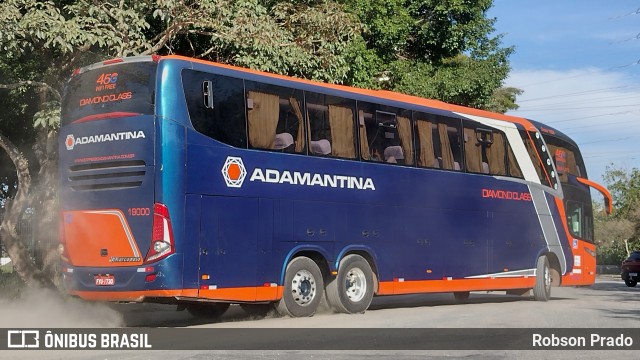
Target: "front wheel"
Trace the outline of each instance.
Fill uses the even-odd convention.
[[[288,264],[285,273],[284,286],[284,290],[282,298],[278,303],[277,308],[278,313],[294,317],[309,317],[314,315],[323,296],[324,284],[322,274],[318,266],[314,261],[307,257],[302,256],[294,259]]]
[[[631,287],[635,287],[637,285],[637,281],[635,280],[633,280],[628,278],[624,280],[626,285],[626,286]]]
[[[533,289],[534,299],[537,301],[547,301],[550,299],[551,289],[551,276],[549,266],[549,262],[546,256],[541,256],[537,261],[535,285]]]
[[[339,268],[337,276],[328,283],[326,289],[327,299],[329,303],[335,311],[345,313],[364,313],[372,301],[374,288],[372,269],[367,261],[362,257],[358,255],[348,255],[340,261]]]

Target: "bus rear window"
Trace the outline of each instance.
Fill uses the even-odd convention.
[[[83,72],[71,78],[66,87],[62,105],[62,125],[90,116],[102,115],[112,113],[118,113],[122,115],[153,114],[154,110],[155,79],[157,64],[153,62],[133,62],[131,63],[122,63],[117,65],[100,67]]]

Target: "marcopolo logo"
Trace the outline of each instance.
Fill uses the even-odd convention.
[[[241,187],[247,173],[245,167],[241,158],[237,157],[228,156],[226,160],[222,169],[222,174],[228,187],[233,187],[237,188]]]
[[[146,138],[145,133],[140,130],[133,130],[135,131],[130,131],[114,133],[110,133],[78,137],[77,138],[72,134],[67,135],[65,142],[66,150],[73,150],[76,146],[81,145],[95,143],[99,143],[117,141],[135,139]]]
[[[282,184],[308,186],[312,186],[366,190],[376,190],[373,180],[368,177],[358,177],[345,175],[325,174],[284,170],[255,167],[251,173],[249,181],[274,184]],[[248,173],[241,158],[237,157],[228,156],[222,168],[222,174],[228,187],[240,188],[243,184],[244,180]]]

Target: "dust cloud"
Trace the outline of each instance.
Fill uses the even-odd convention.
[[[15,327],[26,328],[70,328],[82,327],[87,328],[120,327],[124,325],[122,314],[102,303],[93,303],[85,302],[79,299],[67,297],[55,291],[46,289],[27,288],[23,291],[19,298],[10,300],[0,299],[0,328],[11,328]]]

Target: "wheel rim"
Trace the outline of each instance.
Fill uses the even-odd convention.
[[[351,268],[347,273],[345,279],[345,292],[348,298],[352,302],[359,302],[365,297],[366,293],[366,287],[367,285],[365,273],[361,269],[357,268]]]
[[[306,306],[310,304],[314,299],[316,294],[316,281],[312,273],[306,270],[299,270],[293,277],[291,284],[291,293],[294,300],[298,305],[302,306]]]
[[[549,270],[550,269],[546,266],[545,265],[544,272],[544,282],[545,288],[548,292],[550,290],[551,286],[551,278]]]

